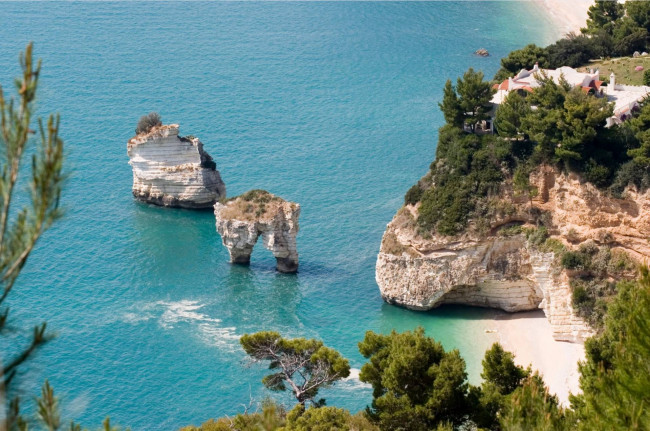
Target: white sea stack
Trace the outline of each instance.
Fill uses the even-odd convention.
[[[273,253],[276,259],[276,267],[279,272],[288,273],[298,272],[298,256],[296,244],[296,238],[299,228],[298,220],[300,213],[300,205],[296,203],[287,201],[264,190],[252,190],[237,197],[215,203],[216,228],[222,238],[223,243],[230,253],[230,262],[238,264],[248,264],[254,247],[259,237],[262,236],[264,246]]]
[[[226,188],[211,156],[204,151],[202,142],[196,137],[179,137],[179,125],[171,124],[153,128],[150,132],[133,137],[127,144],[127,151],[133,171],[133,184],[132,191],[135,198],[144,202],[170,207],[191,208],[210,208],[220,199],[226,197]]]

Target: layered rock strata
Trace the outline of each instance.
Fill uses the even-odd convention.
[[[572,309],[572,291],[569,284],[570,274],[559,265],[554,253],[531,245],[524,235],[503,236],[498,233],[500,227],[531,222],[531,213],[547,214],[550,235],[571,250],[587,240],[622,251],[638,261],[646,261],[650,254],[650,192],[639,193],[633,188],[627,188],[623,200],[609,197],[588,183],[582,183],[576,176],[562,174],[549,167],[541,167],[531,175],[530,180],[538,189],[538,196],[531,203],[517,202],[506,189],[502,196],[518,208],[516,215],[494,222],[487,234],[479,235],[469,230],[458,237],[432,236],[422,237],[417,230],[417,207],[409,206],[403,207],[388,225],[383,237],[376,267],[376,279],[383,297],[387,302],[419,310],[426,310],[448,303],[497,308],[511,312],[542,308],[552,325],[555,340],[578,342],[591,335],[592,330]]]
[[[194,137],[179,137],[179,125],[174,124],[157,127],[145,134],[141,134],[128,141],[127,150],[133,172],[133,184],[132,191],[135,198],[145,202],[163,206],[187,208],[210,208],[221,198],[226,197],[226,188],[212,158],[203,148],[202,142]]]
[[[276,259],[276,267],[279,272],[288,273],[297,272],[299,263],[296,242],[296,238],[299,228],[298,220],[300,213],[300,205],[293,202],[286,201],[265,191],[259,190],[252,190],[236,198],[223,202],[217,202],[214,207],[216,219],[216,228],[222,238],[222,242],[229,252],[231,262],[238,264],[248,264],[254,247],[261,235],[264,246],[271,251]]]

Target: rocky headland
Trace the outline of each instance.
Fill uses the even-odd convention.
[[[237,197],[217,202],[214,207],[217,230],[221,236],[224,246],[229,250],[231,263],[242,264],[248,264],[254,247],[259,237],[262,236],[264,246],[273,253],[276,259],[278,272],[293,273],[298,271],[298,256],[296,244],[296,238],[299,228],[298,220],[300,213],[300,205],[296,203],[287,201],[264,190],[252,190]]]
[[[562,173],[553,167],[541,165],[530,174],[529,182],[537,191],[536,196],[520,196],[515,192],[511,181],[504,182],[497,198],[502,208],[500,215],[479,229],[475,220],[460,235],[450,236],[427,233],[418,228],[418,204],[403,206],[388,225],[383,237],[376,267],[376,279],[383,297],[387,302],[419,310],[428,310],[443,304],[460,304],[496,308],[511,312],[542,308],[551,324],[554,338],[561,341],[581,342],[594,331],[588,320],[593,311],[582,313],[575,306],[574,290],[586,283],[600,282],[604,286],[635,275],[635,262],[645,262],[650,254],[650,192],[640,193],[632,186],[628,187],[620,198],[616,198],[579,179],[578,175]]]
[[[210,208],[220,199],[226,197],[226,188],[213,159],[203,148],[203,144],[198,138],[190,136],[184,137],[179,136],[179,126],[175,124],[158,126],[129,140],[127,144],[127,151],[133,171],[133,184],[132,191],[135,198],[144,202],[169,207],[192,208]]]

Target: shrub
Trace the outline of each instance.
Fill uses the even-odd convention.
[[[649,86],[650,86],[650,69],[649,69],[644,72],[643,81],[644,85]]]
[[[548,231],[544,226],[538,228],[527,231],[527,238],[530,244],[534,246],[541,246],[546,241],[549,236]]]
[[[600,188],[606,187],[610,184],[611,170],[607,167],[599,164],[592,158],[585,165],[583,173],[585,180]]]
[[[508,226],[501,228],[498,232],[499,236],[508,237],[518,235],[524,232],[522,226],[520,225],[510,225],[512,226]]]
[[[645,191],[650,185],[650,169],[639,164],[633,161],[629,161],[621,166],[616,175],[612,185],[610,186],[610,190],[614,196],[621,197],[624,190],[628,185],[632,184],[641,192]]]
[[[154,127],[158,127],[162,125],[161,117],[157,112],[152,112],[148,114],[143,116],[139,120],[135,131],[136,135],[147,133],[153,129]]]
[[[421,199],[423,192],[422,188],[418,185],[420,184],[415,184],[408,190],[404,197],[404,201],[405,205],[414,205]]]
[[[286,431],[325,431],[348,430],[350,429],[349,423],[351,418],[350,412],[346,410],[334,407],[311,407],[307,409],[301,404],[297,404],[287,415]]]
[[[561,260],[561,264],[565,269],[574,270],[581,269],[585,269],[586,262],[585,261],[585,257],[583,253],[572,251],[568,251],[563,254]]]

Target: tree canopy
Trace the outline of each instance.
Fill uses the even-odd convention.
[[[361,369],[360,380],[371,384],[373,388],[373,401],[368,413],[381,429],[390,430],[394,429],[427,430],[446,422],[459,423],[466,412],[465,396],[468,386],[466,379],[465,363],[456,349],[446,353],[441,344],[430,338],[426,337],[422,328],[400,334],[393,331],[390,335],[383,335],[368,331],[359,346],[360,353],[369,360]]]
[[[443,101],[439,105],[443,113],[448,124],[458,127],[465,126],[473,130],[478,122],[488,119],[488,113],[491,108],[489,104],[493,93],[490,82],[484,80],[484,76],[482,72],[470,68],[464,74],[462,78],[458,78],[455,88],[449,79],[446,83],[444,90]]]
[[[340,380],[349,376],[350,370],[349,362],[339,352],[323,345],[322,341],[301,338],[291,339],[284,339],[279,333],[271,331],[265,331],[252,334],[246,334],[241,337],[240,342],[245,352],[255,361],[269,361],[269,369],[275,371],[263,379],[264,385],[272,391],[285,391],[288,385],[297,401],[303,405],[308,402],[318,405],[324,404],[324,400],[315,400],[320,389],[331,385]]]

